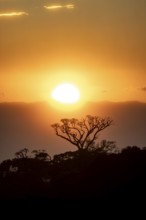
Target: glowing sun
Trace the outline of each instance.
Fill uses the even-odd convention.
[[[79,89],[75,86],[71,84],[67,83],[66,83],[58,85],[53,91],[52,90],[51,96],[53,99],[61,103],[68,104],[72,104],[77,102],[78,100],[79,102],[80,97],[80,93]]]

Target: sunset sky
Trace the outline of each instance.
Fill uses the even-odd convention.
[[[146,0],[140,0],[60,0],[56,1],[52,0],[0,0],[0,102],[11,102],[15,101],[20,102],[49,101],[50,97],[50,93],[54,87],[61,83],[70,82],[76,85],[81,91],[82,97],[89,101],[130,101],[134,100],[139,101],[146,102],[146,18]]]
[[[65,140],[62,142],[55,134],[49,124],[57,122],[64,117],[79,117],[88,114],[110,116],[113,118],[115,125],[104,133],[105,137],[110,140],[115,141],[120,148],[130,145],[146,146],[146,137],[145,133],[146,129],[146,0],[140,0],[36,0],[0,0],[0,155],[0,159],[11,157],[16,151],[25,147],[46,149],[52,154],[75,148],[69,148]],[[51,97],[52,93],[56,87],[66,83],[70,83],[78,89],[80,93],[76,90],[76,96],[72,99],[79,99],[78,104],[73,104],[69,107],[72,112],[67,112],[68,108],[67,106],[57,104]],[[60,90],[57,95],[55,94],[56,99],[60,99],[59,95],[61,95]],[[82,112],[80,107],[85,104]],[[68,94],[67,90],[63,94]]]

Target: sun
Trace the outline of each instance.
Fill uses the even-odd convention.
[[[78,88],[74,85],[69,83],[63,83],[59,85],[52,91],[51,96],[53,99],[61,103],[66,104],[72,104],[78,102],[80,98],[80,92]]]

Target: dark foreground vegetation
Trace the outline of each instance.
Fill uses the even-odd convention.
[[[132,147],[127,147],[118,153],[110,153],[101,149],[95,150],[83,150],[82,152],[76,151],[72,152],[68,152],[61,154],[55,155],[52,160],[45,151],[33,151],[33,156],[28,154],[28,150],[24,149],[16,153],[14,159],[3,161],[0,165],[0,197],[1,201],[15,199],[38,199],[42,200],[63,199],[95,199],[98,201],[105,201],[111,199],[116,201],[120,199],[128,200],[132,201],[134,199],[143,199],[146,195],[146,148],[141,149],[135,146]]]

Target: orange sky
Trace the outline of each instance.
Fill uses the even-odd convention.
[[[136,100],[146,102],[146,24],[146,1],[142,0],[77,0],[66,0],[58,1],[55,5],[53,0],[36,0],[35,2],[30,0],[9,0],[5,1],[1,0],[0,3],[0,102],[15,101],[33,102],[34,101],[50,101],[49,97],[52,89],[58,84],[62,82],[71,82],[77,85],[80,89],[82,94],[82,98],[87,101],[100,101],[104,100],[113,101],[125,101]]]

